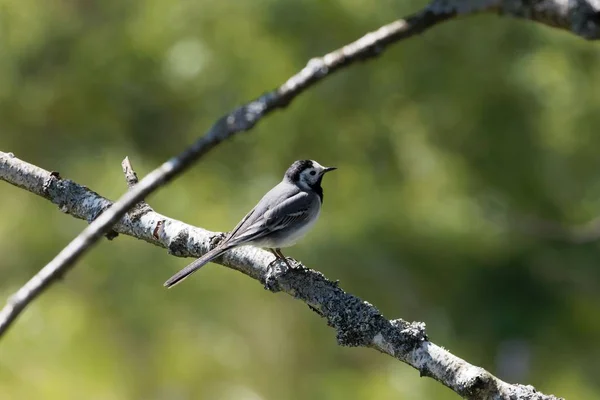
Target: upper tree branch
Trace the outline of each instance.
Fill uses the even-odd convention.
[[[457,15],[466,15],[478,12],[493,12],[518,18],[532,20],[549,26],[566,30],[588,40],[595,40],[600,39],[600,0],[433,0],[427,9],[436,14],[443,13],[451,13]]]
[[[302,301],[316,311],[336,330],[338,343],[345,346],[361,346],[373,348],[404,362],[419,370],[421,375],[433,378],[467,399],[519,400],[557,400],[555,396],[538,393],[532,386],[514,385],[502,381],[483,369],[470,364],[429,341],[425,331],[425,324],[418,322],[409,323],[400,319],[388,320],[372,305],[343,290],[319,272],[308,269],[288,270],[283,262],[272,270],[268,267],[275,257],[269,252],[248,246],[231,250],[215,261],[245,274],[259,281],[273,291],[282,291]],[[90,220],[112,204],[109,200],[83,186],[20,160],[14,156],[0,152],[0,178],[10,183],[50,200],[62,211],[84,220]],[[220,234],[195,227],[159,214],[146,205],[141,209],[137,209],[129,213],[112,228],[117,232],[141,239],[167,249],[172,255],[188,257],[199,257],[210,249],[212,240]],[[127,159],[123,164],[128,184],[135,184],[134,173]],[[4,309],[0,318],[6,318]]]

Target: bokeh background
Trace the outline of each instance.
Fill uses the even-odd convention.
[[[160,213],[213,230],[228,230],[273,186],[293,159],[312,158],[340,169],[325,179],[325,208],[313,233],[287,253],[339,281],[343,288],[376,305],[387,317],[426,321],[431,340],[508,381],[525,383],[569,399],[595,399],[600,397],[600,250],[593,231],[585,244],[575,242],[560,232],[600,216],[600,47],[561,31],[524,21],[485,15],[450,22],[395,46],[374,61],[354,65],[319,84],[248,132],[220,145],[188,172],[147,200]],[[338,0],[184,1],[0,0],[0,149],[87,186],[113,200],[126,190],[119,163],[127,155],[141,176],[197,138],[223,113],[281,83],[313,57],[326,53],[391,20],[418,10],[424,2]],[[146,243],[124,236],[97,245],[66,278],[34,303],[0,342],[0,399],[238,399],[242,400],[351,399],[458,399],[457,395],[415,370],[373,350],[337,347],[334,332],[306,306],[288,296],[266,292],[258,282],[213,263],[175,290],[163,290],[162,281],[188,263]],[[42,199],[0,181],[0,295],[5,299],[86,226]]]

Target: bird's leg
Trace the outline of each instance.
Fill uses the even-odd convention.
[[[270,269],[274,262],[276,262],[279,261],[280,257],[278,253],[272,248],[268,248],[269,251],[275,256],[275,260],[272,261],[269,265]]]
[[[280,259],[282,258],[278,252],[273,248],[264,248],[271,252],[275,257],[275,259],[269,263],[264,279],[264,285],[265,289],[275,292],[279,291],[280,289],[277,284],[277,280],[279,276],[286,274],[289,269],[282,267],[279,263]],[[289,268],[289,265],[284,257],[284,261]]]
[[[280,248],[275,248],[277,249],[274,249],[275,254],[285,262],[290,269],[294,269],[294,268],[289,262],[286,257],[282,253]]]
[[[266,273],[264,279],[264,285],[265,289],[275,292],[279,291],[280,289],[277,285],[277,277],[285,274],[289,271],[293,269],[299,268],[303,268],[301,264],[297,263],[298,267],[292,266],[286,257],[282,253],[280,248],[265,248],[270,252],[275,255],[275,259],[268,265]],[[275,268],[278,260],[283,260],[287,267],[288,268],[281,268],[279,269]],[[282,266],[279,264],[280,268]]]
[[[278,253],[274,250],[276,249],[270,248],[268,248],[269,251],[275,255],[277,261],[280,258]]]
[[[271,248],[267,249],[274,254],[276,258],[277,259],[273,261],[282,260],[283,260],[287,266],[291,269],[293,269],[293,268],[289,263],[287,259],[281,253],[280,249]]]

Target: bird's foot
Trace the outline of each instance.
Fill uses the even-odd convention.
[[[264,288],[272,292],[277,292],[281,290],[278,286],[278,278],[288,272],[289,268],[286,264],[288,263],[281,262],[281,259],[276,258],[267,265],[267,270],[264,276]]]
[[[280,291],[277,281],[280,277],[291,271],[303,271],[307,269],[305,266],[298,261],[290,257],[284,258],[276,258],[269,263],[264,278],[264,288],[272,292],[276,292]]]

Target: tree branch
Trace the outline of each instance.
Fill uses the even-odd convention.
[[[421,322],[407,322],[401,319],[388,320],[371,304],[339,288],[337,282],[330,281],[322,273],[304,267],[290,270],[281,262],[269,267],[275,257],[269,252],[249,246],[233,249],[214,261],[240,272],[260,282],[273,292],[281,291],[303,302],[327,320],[328,325],[336,330],[338,343],[343,346],[361,346],[375,349],[406,363],[419,370],[421,376],[428,376],[440,382],[466,399],[519,400],[557,400],[556,396],[540,394],[531,386],[506,383],[483,369],[470,364],[428,340],[425,330],[425,324]],[[58,174],[47,171],[20,160],[13,155],[0,152],[0,179],[50,200],[62,211],[84,220],[90,220],[111,205],[110,201],[89,189],[69,180],[61,179]],[[170,254],[182,257],[199,257],[211,248],[211,242],[220,235],[167,217],[155,212],[150,206],[143,205],[129,213],[112,228],[117,232],[137,238],[167,249]],[[128,185],[136,185],[135,174],[127,159],[122,163]],[[0,313],[1,326],[6,326],[5,320],[21,298],[16,297]]]
[[[0,336],[4,333],[27,305],[72,267],[77,259],[103,235],[113,238],[118,230],[114,225],[123,228],[128,220],[138,220],[136,214],[125,215],[136,203],[139,215],[149,214],[147,205],[140,202],[148,195],[183,171],[212,148],[237,133],[249,130],[262,118],[276,109],[284,107],[299,94],[317,82],[336,71],[357,61],[369,59],[378,55],[390,44],[420,33],[455,16],[471,14],[477,12],[494,12],[532,20],[563,29],[590,40],[600,38],[600,0],[434,0],[418,13],[388,24],[337,50],[308,62],[307,66],[279,87],[221,117],[206,134],[184,151],[161,165],[128,191],[114,204],[80,186],[67,183],[65,189],[75,191],[64,196],[61,208],[77,217],[86,219],[91,224],[18,291],[0,312]],[[65,182],[56,174],[52,174],[38,187],[32,187],[26,179],[30,176],[46,172],[28,164],[29,173],[21,174],[12,183],[55,201],[48,192],[56,182]],[[11,170],[6,161],[14,157],[2,153],[4,171],[9,177]],[[157,225],[154,234],[157,241],[164,226]],[[168,249],[177,256],[178,247],[173,250],[170,243]],[[251,268],[243,271],[250,275],[255,270]],[[244,263],[237,263],[238,268],[243,269]],[[85,201],[78,204],[69,203],[78,200]],[[256,261],[256,255],[252,255],[252,262]]]

